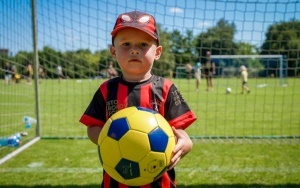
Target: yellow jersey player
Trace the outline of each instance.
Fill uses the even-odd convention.
[[[245,90],[247,93],[250,93],[250,90],[248,86],[247,87],[248,78],[248,74],[247,69],[243,64],[240,68],[241,74],[242,87],[242,91],[241,94],[243,94]]]

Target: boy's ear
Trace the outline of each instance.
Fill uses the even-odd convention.
[[[158,60],[160,57],[162,53],[162,46],[158,46],[156,47],[155,60]]]
[[[113,57],[116,58],[115,48],[112,44],[110,47],[110,52]]]

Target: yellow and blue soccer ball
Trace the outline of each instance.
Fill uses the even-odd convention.
[[[171,127],[162,115],[155,111],[146,108],[133,106],[123,109],[117,112],[110,117],[105,124],[99,136],[98,140],[100,161],[105,171],[113,178],[119,182],[131,186],[139,186],[150,183],[160,177],[167,169],[170,164],[173,150],[175,146],[175,137]]]

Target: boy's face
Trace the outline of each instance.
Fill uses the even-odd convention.
[[[110,49],[112,55],[117,61],[122,71],[123,76],[125,80],[130,81],[141,81],[150,78],[151,74],[151,69],[153,65],[154,61],[159,59],[162,52],[162,47],[157,45],[157,41],[148,34],[144,32],[137,29],[131,28],[127,28],[118,32],[114,39],[114,45]]]

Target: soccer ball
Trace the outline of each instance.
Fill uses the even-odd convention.
[[[105,171],[113,178],[119,182],[131,186],[139,186],[153,182],[161,176],[167,169],[170,164],[173,150],[175,146],[175,137],[171,127],[162,115],[155,111],[146,108],[133,106],[123,109],[115,113],[108,119],[100,133],[98,140],[100,161]]]
[[[226,88],[226,93],[229,94],[232,92],[232,89],[229,87]]]

